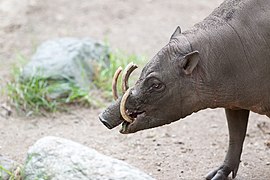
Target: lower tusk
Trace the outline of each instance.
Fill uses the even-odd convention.
[[[129,88],[124,94],[121,100],[120,107],[120,112],[124,120],[130,123],[131,123],[135,120],[127,114],[126,111],[125,105],[128,97],[130,93],[131,88]]]
[[[112,89],[114,101],[115,100],[119,99],[118,98],[117,84],[118,78],[120,74],[122,71],[122,67],[119,67],[116,71],[113,77],[112,84]]]

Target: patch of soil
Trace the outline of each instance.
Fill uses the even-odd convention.
[[[91,37],[102,40],[106,37],[113,48],[119,48],[131,53],[138,53],[151,57],[163,46],[167,43],[171,34],[179,24],[184,30],[206,17],[222,0],[188,0],[176,1],[170,0],[166,1],[158,0],[126,0],[112,1],[108,0],[76,1],[61,0],[53,1],[23,0],[1,0],[0,5],[0,17],[1,21],[0,30],[0,88],[3,88],[10,75],[12,64],[18,64],[17,54],[22,54],[28,59],[37,46],[42,42],[49,39],[68,36],[77,37]],[[45,136],[57,136],[70,139],[96,149],[102,153],[125,161],[148,173],[158,179],[181,179],[185,180],[194,179],[203,179],[206,173],[220,165],[226,153],[228,141],[227,127],[224,113],[221,109],[201,111],[175,123],[161,127],[128,135],[121,135],[118,128],[114,130],[107,130],[99,121],[97,116],[103,109],[90,109],[75,107],[68,113],[58,113],[44,117],[21,117],[14,114],[10,117],[0,116],[0,154],[23,163],[28,148],[38,139]],[[265,180],[270,178],[270,149],[267,145],[270,138],[269,134],[262,132],[262,124],[269,126],[270,120],[266,117],[252,113],[250,119],[246,140],[237,179],[242,180],[260,179]],[[0,95],[0,103],[4,102],[6,97]]]

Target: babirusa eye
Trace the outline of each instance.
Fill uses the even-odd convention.
[[[153,77],[152,77],[148,80],[148,85],[150,93],[151,92],[155,91],[159,92],[159,91],[163,90],[165,85],[158,79]]]
[[[160,83],[155,83],[157,84],[153,84],[152,87],[156,89],[160,89],[162,86],[162,84]]]

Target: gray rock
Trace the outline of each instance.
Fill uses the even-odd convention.
[[[0,179],[3,180],[9,180],[10,176],[7,172],[7,171],[13,173],[11,172],[15,171],[18,166],[19,166],[17,162],[14,161],[0,155]]]
[[[34,180],[32,179],[47,180],[120,180],[152,180],[154,179],[137,169],[126,163],[122,161],[103,155],[92,149],[69,140],[64,139],[56,137],[46,137],[39,140],[29,149],[25,166],[25,180]]]
[[[82,39],[72,38],[61,38],[54,40],[50,40],[43,43],[38,47],[36,53],[32,57],[30,61],[23,69],[21,76],[22,81],[28,80],[34,76],[45,79],[62,81],[67,82],[71,81],[81,88],[88,91],[90,87],[97,62],[102,63],[105,67],[109,66],[109,51],[107,47],[101,43],[87,38]]]

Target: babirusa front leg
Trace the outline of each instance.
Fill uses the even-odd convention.
[[[249,113],[249,111],[244,109],[238,110],[225,109],[227,120],[229,132],[229,147],[223,164],[218,168],[208,174],[206,178],[208,180],[226,180],[229,174],[232,172],[232,178],[235,178],[237,173],[240,161],[242,151],[243,143],[245,138],[248,121]]]

